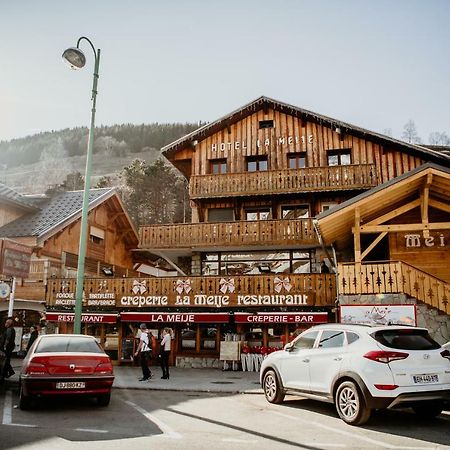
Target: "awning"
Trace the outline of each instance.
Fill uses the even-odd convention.
[[[110,313],[111,314],[97,313],[83,313],[81,317],[81,323],[117,323],[118,314]],[[74,322],[74,313],[58,312],[46,312],[45,317],[47,321],[54,322]]]
[[[135,322],[158,323],[229,323],[229,313],[171,313],[149,312],[121,312],[120,317],[122,322]]]
[[[299,312],[293,313],[258,313],[254,314],[248,313],[234,313],[235,323],[254,323],[267,324],[304,323],[309,324],[328,323],[328,313],[324,312]]]

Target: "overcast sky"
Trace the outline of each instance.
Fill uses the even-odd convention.
[[[129,0],[53,0],[0,0],[0,141],[40,132],[88,125],[90,117],[90,93],[93,69],[93,53],[86,43],[81,44],[89,61],[83,70],[73,71],[61,62],[61,54],[65,48],[75,46],[78,36],[88,36],[101,51],[99,89],[96,124],[212,121],[263,95],[378,132],[391,128],[395,137],[400,137],[405,123],[411,118],[415,121],[419,134],[426,143],[431,131],[450,131],[450,0],[277,0]]]

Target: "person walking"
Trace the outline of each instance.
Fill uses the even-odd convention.
[[[160,357],[161,355],[161,368],[163,374],[161,378],[164,379],[169,379],[169,357],[171,349],[171,342],[172,338],[171,333],[171,329],[166,327],[162,332],[163,337],[160,344],[161,346]]]
[[[16,333],[13,326],[14,322],[12,317],[8,317],[5,323],[5,330],[2,335],[0,342],[0,352],[4,353],[5,357],[3,365],[0,376],[0,383],[3,384],[6,378],[8,378],[15,373],[11,365],[11,357],[13,352],[15,348],[15,337]]]
[[[152,378],[152,374],[149,368],[149,364],[151,357],[151,347],[149,341],[149,334],[146,324],[142,323],[140,326],[141,333],[138,347],[135,353],[136,358],[140,352],[140,359],[142,371],[142,378],[139,379],[139,381],[146,381]]]

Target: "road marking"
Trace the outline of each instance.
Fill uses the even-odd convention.
[[[85,432],[100,433],[107,433],[110,431],[106,430],[96,429],[80,428],[76,428],[75,431]]]
[[[434,447],[407,447],[392,445],[384,442],[360,435],[359,435],[354,432],[349,432],[329,426],[315,422],[314,421],[313,425],[335,433],[340,434],[353,439],[356,438],[364,441],[371,444],[374,444],[381,448],[400,449],[405,449],[405,448],[418,450],[421,449],[431,449]],[[271,413],[291,420],[295,420],[306,424],[311,425],[311,421],[307,420],[294,416],[286,414],[276,411],[268,411]]]
[[[172,429],[170,426],[163,422],[152,414],[142,408],[131,401],[125,400],[125,404],[126,403],[135,409],[145,417],[151,422],[157,425],[163,433],[165,437],[175,439],[182,439],[182,435]]]
[[[12,422],[12,395],[11,391],[7,391],[5,395],[2,423],[4,425],[10,425]]]

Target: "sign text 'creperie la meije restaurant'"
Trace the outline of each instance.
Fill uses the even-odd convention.
[[[240,307],[278,307],[293,308],[310,305],[314,305],[315,292],[305,290],[303,286],[298,286],[288,277],[270,277],[264,290],[266,294],[258,294],[245,292],[245,286],[239,286],[239,290],[235,279],[217,277],[216,283],[210,283],[206,286],[201,285],[202,281],[198,279],[182,278],[172,280],[144,279],[85,280],[83,306],[88,307],[106,306],[119,308],[134,309],[161,307],[208,307],[215,308]],[[47,304],[53,306],[75,306],[75,282],[71,280],[54,280],[47,293]]]

